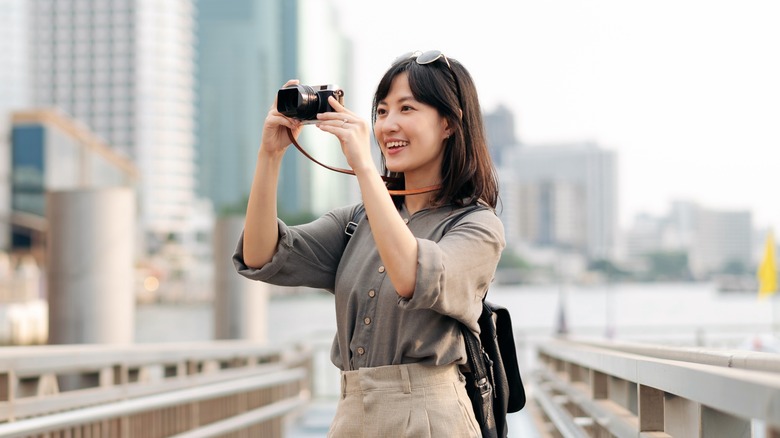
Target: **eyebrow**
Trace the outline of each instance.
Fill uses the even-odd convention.
[[[397,103],[403,103],[409,101],[417,101],[414,97],[413,95],[409,95],[401,97],[397,101]],[[377,105],[387,104],[386,98],[377,103],[379,104]]]

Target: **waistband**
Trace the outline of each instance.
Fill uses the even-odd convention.
[[[357,392],[391,390],[403,391],[405,393],[411,393],[412,388],[417,388],[458,381],[463,381],[463,377],[456,364],[440,366],[429,366],[417,364],[404,364],[378,367],[362,368],[355,370],[341,372],[341,390],[342,396],[348,393]]]

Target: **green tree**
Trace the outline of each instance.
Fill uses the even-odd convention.
[[[689,267],[687,253],[680,251],[657,251],[646,254],[650,269],[648,274],[650,280],[663,280],[667,281],[676,280],[682,280],[686,281],[692,278]]]
[[[609,281],[622,280],[632,277],[630,273],[622,269],[612,261],[605,259],[599,259],[590,262],[588,268],[589,270],[602,273]]]

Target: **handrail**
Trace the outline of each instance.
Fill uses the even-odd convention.
[[[764,424],[775,437],[780,429],[780,356],[766,353],[726,351],[710,349],[671,347],[565,338],[559,338],[539,345],[540,369],[534,373],[535,398],[548,421],[560,430],[570,430],[573,423],[592,436],[607,432],[617,437],[653,436],[658,437],[689,436],[743,436],[738,431],[748,430],[756,424]],[[578,432],[566,432],[563,436],[578,436]]]
[[[758,371],[780,372],[780,355],[754,351],[704,348],[665,346],[622,341],[607,341],[572,337],[567,340],[573,341],[586,345],[645,356],[703,364]]]
[[[7,437],[21,437],[45,433],[71,426],[77,426],[111,418],[126,416],[158,409],[231,395],[258,389],[266,388],[300,380],[306,375],[306,371],[299,368],[259,376],[186,389],[144,397],[43,416],[0,425],[0,436]],[[288,412],[304,402],[298,395],[284,402],[296,401],[296,403],[284,403]]]
[[[51,433],[72,436],[101,436],[117,434],[148,437],[187,434],[194,436],[209,430],[222,432],[244,430],[252,436],[281,436],[283,416],[307,402],[311,393],[312,350],[304,345],[277,346],[244,341],[214,341],[195,343],[112,345],[73,345],[0,348],[0,424],[0,436],[27,436]]]

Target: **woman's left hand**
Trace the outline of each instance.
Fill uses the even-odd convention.
[[[347,109],[331,96],[328,101],[334,111],[316,114],[318,121],[316,126],[323,131],[335,135],[340,141],[343,153],[350,167],[357,173],[367,169],[376,172],[370,149],[370,128],[368,123]]]

